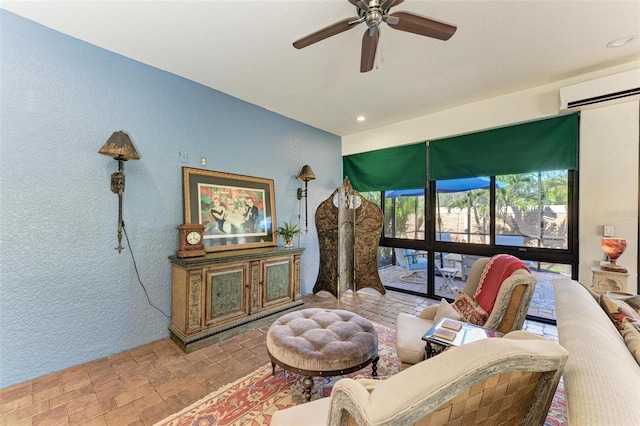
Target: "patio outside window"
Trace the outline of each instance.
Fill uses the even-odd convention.
[[[378,254],[378,267],[383,284],[388,288],[436,298],[452,298],[464,287],[471,264],[480,257],[488,257],[497,253],[511,253],[524,260],[539,281],[529,312],[530,316],[551,321],[555,319],[552,285],[553,279],[563,276],[572,277],[572,264],[563,256],[553,259],[568,250],[569,242],[569,186],[569,171],[553,171],[511,175],[435,181],[433,219],[434,237],[429,241],[430,214],[424,188],[361,193],[379,206],[384,196],[383,212],[385,219],[384,232]],[[490,189],[495,181],[495,190]]]

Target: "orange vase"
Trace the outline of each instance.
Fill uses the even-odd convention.
[[[625,239],[617,238],[602,238],[601,242],[601,246],[603,250],[610,260],[610,264],[601,266],[601,269],[606,271],[621,272],[626,273],[627,269],[621,266],[616,263],[618,258],[623,254],[627,246],[627,242]]]

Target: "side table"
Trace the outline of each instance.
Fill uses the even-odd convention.
[[[424,342],[425,340],[426,358],[430,358],[436,355],[450,347],[454,346],[458,346],[478,340],[493,337],[501,337],[503,334],[492,329],[446,318],[442,318],[429,330],[421,337]],[[438,331],[443,330],[455,333],[453,340],[448,340],[438,337]],[[443,326],[443,324],[455,325],[460,329],[457,331]]]
[[[629,273],[625,273],[602,270],[600,267],[591,267],[593,275],[593,279],[592,288],[595,292],[603,294],[609,291],[627,292],[627,278],[629,277]]]
[[[454,282],[454,279],[457,274],[461,272],[461,270],[457,268],[451,267],[445,267],[436,269],[440,272],[443,279],[443,283],[439,289],[442,290],[448,289],[450,291],[454,293],[458,291],[458,289]]]

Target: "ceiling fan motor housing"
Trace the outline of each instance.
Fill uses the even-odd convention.
[[[380,11],[376,10],[371,10],[367,13],[366,18],[366,23],[369,28],[378,26],[382,20],[382,14]]]
[[[363,9],[366,16],[365,20],[366,24],[369,28],[377,27],[382,22],[383,16],[383,12],[380,7],[380,0],[371,0],[367,8]]]

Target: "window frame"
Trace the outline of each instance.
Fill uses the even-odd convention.
[[[426,252],[430,263],[435,257],[436,253],[443,252],[489,257],[500,253],[510,254],[523,259],[535,262],[566,264],[571,266],[571,279],[577,279],[579,267],[579,246],[578,242],[579,220],[579,172],[575,170],[567,170],[567,177],[568,192],[567,197],[567,249],[559,249],[499,245],[495,243],[496,219],[496,204],[495,175],[490,176],[491,184],[489,189],[490,197],[490,244],[465,243],[435,240],[436,224],[434,219],[436,215],[436,185],[426,184],[424,201],[425,205],[425,238],[421,239],[386,237],[384,228],[379,242],[379,247],[415,249]],[[427,287],[427,293],[422,295],[431,298],[437,297],[435,290],[435,268],[428,268]],[[385,191],[381,191],[380,204],[385,221],[388,213],[385,209]],[[539,319],[548,322],[546,319]]]

